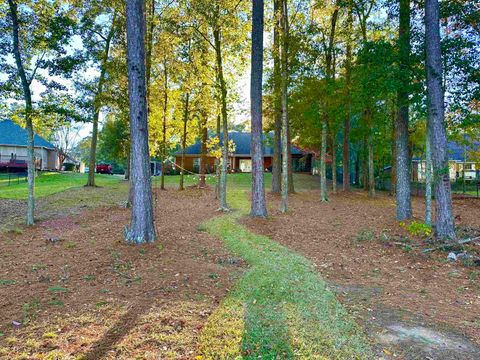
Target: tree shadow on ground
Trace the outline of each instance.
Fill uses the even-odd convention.
[[[146,313],[151,307],[151,303],[146,301],[142,304],[137,304],[133,306],[103,335],[103,337],[93,344],[91,348],[83,357],[84,360],[95,360],[100,359],[103,357],[133,329],[141,315]]]

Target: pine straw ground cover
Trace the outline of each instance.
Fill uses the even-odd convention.
[[[18,227],[15,231],[0,234],[0,358],[11,359],[87,359],[178,358],[191,359],[196,353],[198,336],[209,315],[243,271],[243,261],[232,259],[219,240],[208,234],[197,230],[197,226],[215,213],[216,205],[211,190],[202,191],[189,189],[181,193],[172,189],[156,193],[160,205],[156,209],[156,222],[159,238],[155,244],[139,246],[126,245],[123,240],[123,229],[129,220],[129,210],[118,206],[85,210],[81,215],[50,218],[31,228]]]
[[[265,220],[244,218],[243,223],[252,231],[267,236],[309,258],[331,287],[337,289],[341,299],[361,323],[367,326],[377,323],[392,309],[403,319],[417,317],[417,324],[425,324],[434,328],[459,333],[480,345],[480,267],[468,261],[447,261],[448,250],[423,253],[421,249],[432,247],[420,238],[409,233],[404,226],[395,221],[395,207],[394,198],[381,193],[374,199],[369,199],[363,190],[331,195],[329,203],[320,202],[320,193],[316,190],[294,194],[290,199],[290,211],[287,215],[278,212],[279,198],[269,195],[270,217]],[[476,199],[454,199],[454,209],[457,226],[467,230],[463,236],[477,233],[480,228],[480,201]],[[413,198],[415,220],[422,223],[424,208],[422,198]],[[480,254],[480,245],[471,244],[466,247],[471,254]]]

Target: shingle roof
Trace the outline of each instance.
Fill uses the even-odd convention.
[[[4,120],[0,122],[0,145],[19,146],[27,146],[27,131],[23,128],[17,124],[10,120]],[[50,149],[55,149],[55,146],[37,134],[34,134],[34,147],[42,147]]]
[[[251,155],[250,147],[251,145],[251,133],[233,131],[229,133],[229,140],[233,140],[235,144],[235,155]],[[273,156],[273,134],[269,133],[264,135],[264,156]],[[196,143],[188,147],[187,147],[185,151],[187,155],[199,155],[201,152],[201,143],[199,139]],[[296,147],[292,146],[292,155],[303,155],[303,152]],[[220,143],[223,144],[223,134],[221,134],[220,139]],[[181,150],[176,153],[179,155],[183,152]],[[208,137],[214,137],[213,134]]]
[[[451,161],[464,162],[464,153],[465,149],[463,144],[460,144],[454,141],[448,141],[448,159]],[[470,151],[474,150],[474,151],[480,148],[480,142],[474,140],[472,143],[466,146],[467,154],[467,161],[471,160],[469,155]],[[420,157],[413,157],[413,160],[419,161],[424,159],[424,156]]]

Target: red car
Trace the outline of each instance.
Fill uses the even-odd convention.
[[[96,173],[105,174],[113,175],[112,168],[112,166],[108,164],[97,164],[96,169]]]

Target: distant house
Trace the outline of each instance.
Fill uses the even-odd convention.
[[[25,171],[27,168],[27,131],[17,124],[10,120],[4,120],[0,122],[0,171],[10,171],[14,172]],[[59,170],[59,159],[58,152],[55,146],[37,134],[34,134],[34,145],[35,167],[39,170]]]
[[[463,176],[463,171],[465,168],[465,180],[476,180],[480,179],[480,163],[471,157],[471,152],[480,150],[480,143],[474,142],[468,146],[461,145],[453,141],[448,141],[448,148],[449,176],[451,181],[455,181]],[[415,181],[424,182],[426,173],[426,160],[421,158],[414,158],[412,161],[412,180]]]
[[[229,154],[229,161],[228,166],[230,172],[251,172],[252,168],[251,149],[251,133],[231,131],[228,136],[235,144],[235,152]],[[199,173],[201,153],[201,143],[199,139],[196,143],[190,146],[185,149],[185,159],[184,168],[189,171]],[[311,154],[304,153],[293,145],[291,149],[292,159],[292,169],[296,172],[311,172],[312,157]],[[271,133],[264,135],[264,166],[266,171],[271,171],[273,156],[273,139]],[[207,155],[207,173],[211,173],[215,172],[215,157]],[[175,154],[176,158],[176,164],[181,165],[182,149]],[[223,133],[220,140],[221,144],[223,143]]]

